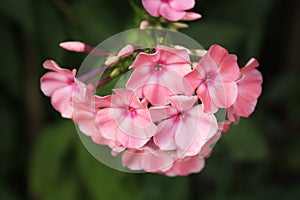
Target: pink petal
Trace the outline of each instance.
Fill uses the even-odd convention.
[[[194,105],[197,101],[199,99],[195,96],[181,96],[177,95],[179,96],[173,96],[169,97],[169,101],[179,112],[186,111],[190,110]]]
[[[224,82],[229,81],[235,81],[239,76],[239,70],[240,72],[237,62],[237,57],[234,55],[228,55],[224,60],[220,66],[220,72],[222,76],[222,78]]]
[[[245,100],[244,98],[238,98],[236,102],[233,106],[234,114],[235,114],[242,117],[249,117],[253,112],[255,108],[257,102],[256,100],[252,101]]]
[[[173,160],[166,152],[159,150],[155,150],[149,149],[151,150],[146,151],[142,157],[141,160],[141,164],[143,169],[147,172],[152,172],[165,171],[169,170],[172,166],[173,162]]]
[[[55,61],[51,60],[47,60],[43,63],[43,67],[46,69],[61,73],[61,74],[70,75],[72,74],[70,70],[61,68]]]
[[[51,103],[56,110],[60,112],[62,117],[65,118],[71,118],[73,112],[72,101],[72,97],[73,87],[71,86],[67,86],[69,87],[64,87],[60,89],[55,91],[51,96]]]
[[[149,108],[150,114],[153,122],[158,122],[167,118],[168,118],[167,109],[171,107],[169,106],[154,106],[153,108],[153,106]],[[172,108],[175,110],[176,113],[178,111],[174,108]]]
[[[100,108],[108,107],[112,107],[112,97],[113,95],[106,96],[102,97],[95,95],[94,98],[95,107]]]
[[[205,56],[209,57],[213,60],[215,65],[218,66],[219,66],[228,55],[228,51],[224,48],[220,46],[215,44],[216,45],[212,45]],[[201,61],[203,59],[202,57]]]
[[[152,63],[157,63],[159,61],[160,57],[159,51],[156,51],[156,52],[152,54],[140,53],[138,55],[135,59],[133,63],[129,68],[129,69],[139,66],[151,66],[154,64]]]
[[[245,66],[245,68],[244,66],[241,70],[241,72],[245,73],[246,72],[254,69],[258,67],[259,65],[258,61],[254,58],[251,58]]]
[[[186,13],[187,12],[183,11],[176,10],[173,8],[168,4],[164,3],[163,5],[162,3],[159,9],[159,13],[165,18],[170,21],[177,21],[181,19]]]
[[[191,9],[193,8],[195,4],[195,0],[173,0],[168,2],[172,8],[176,9],[177,10],[186,10]]]
[[[262,91],[262,77],[261,73],[257,70],[255,69],[251,69],[253,70],[249,70],[244,73],[244,77],[240,80],[238,81],[239,95],[246,99],[250,101],[252,100],[256,100],[260,95]]]
[[[161,45],[157,45],[156,49],[159,53],[160,57],[160,62],[165,65],[169,65],[173,70],[182,75],[184,75],[190,72],[191,70],[191,63],[188,50],[184,49],[178,49],[165,46]]]
[[[142,3],[144,7],[148,12],[151,15],[155,17],[159,17],[160,16],[159,9],[159,8],[161,4],[161,0],[142,0]]]
[[[130,77],[128,81],[127,80],[126,88],[131,90],[134,91],[138,90],[139,89],[143,88],[144,84],[148,82],[148,81],[151,77],[152,76],[151,71],[153,67],[151,66],[144,66],[142,67],[138,67],[135,69],[134,70]]]
[[[63,74],[62,74],[55,72],[48,72],[40,78],[40,87],[43,93],[47,96],[51,96],[56,90],[69,85],[68,82],[74,78],[70,77],[69,77]]]
[[[195,106],[191,111],[186,112],[185,116],[180,122],[179,128],[175,136],[175,142],[179,148],[185,151],[185,155],[192,156],[197,154],[200,152],[201,148],[206,142],[208,140],[216,133],[218,127],[216,119],[213,114],[207,114],[202,111],[202,107],[200,106]]]
[[[117,137],[117,141],[121,143],[124,147],[131,148],[139,148],[143,146],[148,142],[150,138],[143,138],[129,137],[127,133],[125,133],[119,129],[118,128]]]
[[[206,85],[205,84],[201,84],[198,88],[196,92],[198,97],[202,102],[205,114],[206,113],[213,113],[217,112],[218,108],[214,105],[211,97]]]
[[[181,20],[184,21],[191,21],[199,19],[203,16],[197,13],[191,12],[186,12],[186,13]]]
[[[167,87],[157,84],[148,84],[143,87],[143,92],[148,101],[153,105],[166,105],[167,103],[168,97],[173,94]]]
[[[184,77],[184,85],[185,91],[187,95],[192,95],[197,87],[198,87],[201,82],[202,84],[202,82],[199,72],[196,70],[194,70],[192,71],[186,75]]]
[[[141,161],[141,159],[143,155],[143,151],[135,151],[130,149],[126,149],[122,156],[122,163],[124,167],[127,167],[132,170],[142,170]]]
[[[100,109],[96,114],[96,119],[95,119],[100,131],[101,135],[107,139],[109,139],[115,141],[116,141],[116,138],[117,128],[116,124],[113,119],[112,121],[111,108]]]
[[[215,81],[214,85],[210,87],[209,88],[209,93],[211,97],[212,101],[214,105],[220,108],[229,108],[236,100],[238,92],[238,88],[236,82],[226,83],[218,81]]]
[[[174,118],[172,118],[163,121],[159,123],[157,133],[154,135],[153,140],[154,142],[160,149],[165,151],[172,150],[176,149],[176,145],[174,142],[174,138],[176,131],[178,127],[177,125],[178,125],[174,120]]]

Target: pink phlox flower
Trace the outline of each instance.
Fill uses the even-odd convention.
[[[213,114],[205,113],[204,114],[202,105],[193,105],[198,101],[196,96],[187,97],[189,96],[173,96],[168,98],[171,106],[162,107],[154,108],[156,107],[150,108],[150,112],[154,120],[160,120],[158,116],[166,116],[166,119],[159,122],[158,126],[158,130],[153,139],[154,143],[162,150],[167,151],[177,151],[178,157],[193,156],[199,153],[203,145],[211,138],[216,134],[218,126],[215,116]]]
[[[140,53],[136,58],[130,68],[134,68],[131,76],[126,85],[126,88],[132,90],[141,98],[145,97],[152,105],[165,105],[169,96],[176,94],[181,94],[185,92],[185,89],[183,83],[183,76],[191,71],[190,59],[187,51],[183,49],[179,50],[174,48],[158,45],[156,48],[156,52],[152,54]]]
[[[253,112],[257,103],[257,98],[261,95],[262,89],[262,81],[263,81],[261,73],[256,69],[259,65],[258,61],[256,59],[252,58],[240,71],[240,76],[238,80],[237,79],[238,91],[238,95],[236,100],[234,104],[228,109],[227,110],[227,115],[229,120],[236,123],[239,121],[239,117],[249,117]]]
[[[201,15],[197,14],[198,13],[189,14],[185,11],[193,8],[195,4],[195,0],[142,0],[142,4],[149,14],[155,17],[157,17],[161,16],[170,21],[177,21],[183,19],[188,20],[192,20],[201,18]]]
[[[41,77],[40,82],[40,86],[43,93],[47,96],[51,96],[51,103],[56,110],[60,112],[62,117],[67,118],[71,118],[73,112],[72,99],[73,95],[84,93],[83,90],[85,90],[85,84],[84,84],[75,78],[76,72],[76,68],[71,71],[67,69],[63,69],[58,66],[53,60],[48,60],[43,63],[44,68],[52,71],[47,73]]]
[[[114,89],[115,94],[111,95],[111,100],[110,105],[106,105],[97,112],[96,118],[97,124],[101,133],[104,138],[114,141],[121,144],[127,148],[139,148],[146,144],[152,136],[156,133],[157,127],[152,121],[149,111],[147,107],[147,102],[140,101],[139,99],[132,91],[124,89]]]
[[[229,108],[236,100],[238,91],[236,82],[235,81],[239,75],[239,68],[237,62],[237,57],[234,55],[228,54],[228,51],[222,47],[218,45],[213,45],[209,50],[199,62],[195,69],[190,73],[185,76],[187,90],[189,90],[188,94],[191,94],[196,90],[197,95],[202,102],[204,106],[204,112],[216,112],[220,108]]]

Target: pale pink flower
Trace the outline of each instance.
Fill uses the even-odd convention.
[[[151,141],[146,145],[139,149],[126,149],[123,154],[122,157],[122,163],[124,167],[127,167],[132,170],[143,170],[147,172],[154,172],[152,173],[161,172],[159,173],[164,172],[170,169],[171,168],[174,161],[167,152],[161,150]]]
[[[71,118],[73,112],[72,99],[74,92],[81,93],[85,89],[85,85],[79,81],[75,78],[76,72],[76,68],[71,71],[67,69],[63,69],[58,66],[53,60],[48,60],[43,63],[44,68],[52,71],[47,73],[41,77],[40,82],[40,86],[43,93],[47,96],[51,96],[51,103],[55,109],[61,113],[62,117],[67,118]]]
[[[201,17],[201,15],[196,17],[196,15],[188,14],[191,16],[186,16],[187,14],[186,10],[192,9],[193,8],[195,4],[195,0],[142,0],[142,4],[149,14],[155,17],[157,17],[161,16],[165,18],[170,21],[177,21],[182,19],[186,17],[186,19],[192,20],[192,18],[197,19]]]
[[[100,131],[103,137],[121,144],[125,147],[130,148],[137,148],[141,147],[146,144],[149,140],[156,132],[157,128],[152,121],[149,111],[147,107],[147,102],[141,102],[139,99],[132,91],[124,89],[114,89],[115,94],[110,97],[111,99],[110,105],[104,105],[103,108],[98,111],[96,117],[96,121]]]
[[[190,73],[185,76],[185,79],[187,82],[186,88],[189,90],[188,94],[192,94],[196,88],[197,95],[202,102],[204,106],[204,112],[216,112],[220,108],[228,108],[235,102],[238,92],[237,85],[235,81],[239,75],[239,68],[237,62],[237,57],[234,55],[228,54],[228,51],[222,47],[218,45],[213,45],[209,50],[199,62],[196,68]]]
[[[183,76],[191,71],[190,59],[187,51],[159,45],[156,48],[156,52],[152,54],[140,53],[136,58],[130,68],[135,68],[130,78],[127,83],[126,88],[134,91],[141,98],[145,97],[151,104],[156,105],[165,105],[169,96],[176,94],[181,94],[185,92],[183,81]]]
[[[167,171],[162,173],[168,176],[186,176],[192,173],[197,173],[201,171],[204,167],[205,163],[205,160],[199,156],[197,154],[196,156],[188,157],[182,158],[184,159],[179,159],[175,160],[172,167]]]
[[[239,117],[249,117],[249,115],[251,115],[255,108],[257,101],[257,100],[260,95],[262,91],[262,81],[263,81],[261,73],[256,69],[259,65],[258,61],[256,59],[252,58],[240,71],[240,77],[237,81],[238,89],[238,95],[236,100],[234,104],[228,109],[227,110],[227,115],[229,120],[233,122],[237,122],[239,121]]]
[[[203,111],[202,105],[193,105],[198,101],[196,96],[187,97],[189,96],[173,96],[168,99],[172,106],[168,106],[160,108],[150,108],[150,110],[153,120],[160,120],[159,117],[166,118],[163,116],[167,116],[167,119],[161,121],[158,125],[158,130],[153,139],[154,143],[162,150],[166,151],[177,150],[179,157],[192,156],[197,155],[200,151],[203,145],[205,145],[217,132],[218,125],[215,117],[213,114],[205,113]]]

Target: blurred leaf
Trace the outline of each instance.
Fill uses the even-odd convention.
[[[188,199],[189,193],[189,182],[187,177],[167,177],[162,175],[152,174],[142,174],[141,177],[141,182],[140,186],[141,186],[138,192],[141,196],[140,199],[146,200],[159,199],[163,200],[164,199],[181,200],[184,199]]]
[[[241,120],[237,127],[233,125],[230,129],[228,133],[224,134],[222,138],[223,142],[228,148],[233,159],[239,161],[260,161],[268,159],[268,155],[267,146],[263,137],[263,132],[252,119],[241,119]]]
[[[213,21],[201,21],[200,19],[200,21],[189,26],[188,30],[184,30],[183,32],[191,37],[195,40],[199,42],[201,45],[207,49],[213,44],[218,44],[228,49],[235,49],[240,45],[243,40],[244,42],[245,33],[244,29],[241,27],[233,23]]]
[[[56,200],[76,199],[77,194],[78,190],[74,176],[69,173],[74,172],[74,168],[69,168],[72,167],[67,165],[72,163],[67,156],[70,150],[72,143],[72,139],[75,133],[74,126],[71,122],[62,121],[62,122],[52,125],[46,128],[41,134],[37,141],[30,160],[30,171],[29,175],[30,179],[30,187],[31,191],[34,196],[43,197],[43,199],[58,199]]]
[[[17,0],[12,0],[8,1],[4,0],[0,0],[0,13],[4,16],[10,20],[11,20],[22,26],[23,29],[29,33],[33,31],[34,25],[32,8],[31,1],[29,0],[21,0],[23,1]]]
[[[66,36],[63,24],[64,19],[60,16],[58,11],[50,1],[41,0],[43,1],[36,1],[36,17],[37,25],[38,29],[36,31],[38,42],[42,51],[43,55],[51,56],[53,58],[59,63],[62,61],[63,55],[64,50],[63,50],[58,46],[60,42],[66,40]]]
[[[0,20],[0,24],[5,26],[0,26],[0,38],[4,38],[2,41],[3,48],[0,49],[0,55],[6,55],[1,57],[1,67],[2,65],[0,76],[0,83],[4,83],[2,84],[5,85],[5,89],[11,94],[15,96],[17,96],[20,92],[20,84],[19,80],[20,80],[19,74],[20,74],[18,67],[20,63],[20,58],[18,55],[18,45],[14,36],[14,32],[9,25],[9,23],[4,22]]]
[[[83,2],[78,2],[74,5],[74,9],[78,17],[77,20],[79,28],[80,26],[81,31],[86,38],[88,43],[92,44],[97,45],[105,39],[115,34],[119,31],[118,25],[120,20],[116,19],[116,17],[107,6],[102,1],[102,3],[95,1],[90,1],[89,3]]]
[[[82,180],[84,181],[87,191],[91,199],[106,199],[127,200],[132,200],[137,199],[136,193],[136,189],[137,185],[134,178],[132,174],[128,174],[123,172],[120,172],[105,166],[89,154],[82,144],[83,143],[79,143],[79,148],[77,148],[78,152],[78,163]]]

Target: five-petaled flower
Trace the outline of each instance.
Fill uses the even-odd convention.
[[[237,62],[237,57],[234,55],[228,54],[228,51],[222,47],[218,45],[213,45],[203,57],[199,62],[196,68],[190,73],[185,76],[186,83],[186,87],[190,95],[196,90],[197,95],[202,102],[204,107],[204,112],[211,112],[215,113],[219,108],[229,108],[236,100],[238,92],[237,83],[235,82],[239,75],[239,68]]]
[[[191,71],[191,62],[187,51],[181,48],[181,50],[160,45],[156,46],[156,52],[152,54],[140,53],[136,58],[132,65],[128,68],[135,68],[130,78],[127,83],[126,88],[133,91],[141,98],[145,97],[151,104],[156,105],[166,105],[168,97],[177,94],[181,94],[185,92],[183,81],[183,76]]]

